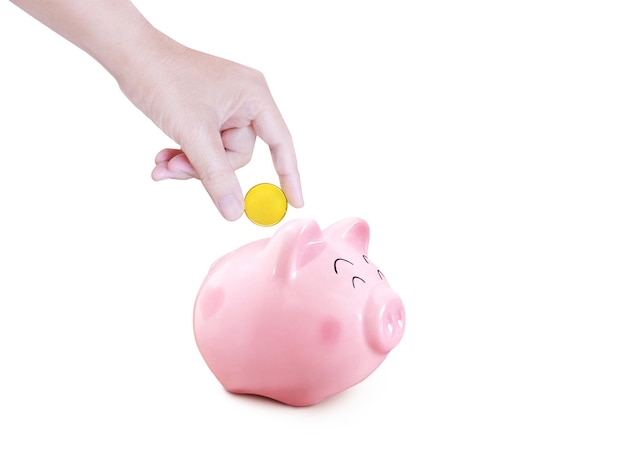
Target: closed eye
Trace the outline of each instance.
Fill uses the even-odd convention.
[[[357,279],[364,283],[365,283],[365,280],[357,276],[354,276],[352,279],[353,288],[356,288],[355,284],[355,280]]]
[[[378,270],[378,274],[381,279],[384,279],[385,276],[383,274],[380,270]]]
[[[368,265],[369,263],[369,261],[367,256],[366,255],[362,255],[363,258]]]
[[[348,260],[341,258],[339,258],[334,261],[334,272],[338,274],[337,266],[337,262],[339,261],[343,261],[348,263],[352,265],[355,264]]]

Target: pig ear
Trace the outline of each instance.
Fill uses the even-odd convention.
[[[273,264],[273,275],[278,278],[287,279],[295,277],[298,270],[318,255],[325,248],[325,242],[319,225],[313,219],[299,219],[289,222],[279,229],[269,241],[266,247],[266,251],[267,255]]]
[[[324,230],[324,236],[332,238],[344,239],[356,248],[360,250],[363,254],[367,254],[370,237],[370,231],[368,223],[363,219],[354,217],[352,218],[345,219],[334,224]]]

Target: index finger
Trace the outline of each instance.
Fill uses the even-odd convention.
[[[277,107],[274,105],[261,111],[257,116],[253,123],[254,129],[259,138],[263,140],[269,147],[272,158],[274,168],[278,175],[281,187],[287,197],[290,204],[294,207],[299,208],[303,206],[304,202],[302,193],[300,176],[297,164],[296,154],[291,134],[284,120]]]

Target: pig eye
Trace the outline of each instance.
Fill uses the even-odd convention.
[[[334,261],[334,272],[338,274],[337,266],[337,262],[339,261],[343,261],[348,263],[352,265],[355,264],[348,260],[341,258],[339,258]]]
[[[377,270],[378,274],[380,278],[380,279],[384,279],[385,277],[383,273],[379,270]],[[367,264],[370,264],[369,261],[368,257],[366,255],[362,255],[363,258]]]
[[[355,275],[352,279],[353,288],[356,288],[355,284],[355,280],[359,280],[363,283],[365,283],[365,280],[360,277],[356,276]]]

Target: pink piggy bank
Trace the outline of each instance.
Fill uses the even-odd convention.
[[[367,256],[370,234],[369,225],[360,218],[350,218],[336,223],[322,231],[314,220],[300,219],[287,222],[272,237],[248,244],[218,259],[211,267],[198,293],[194,309],[194,333],[198,348],[208,366],[226,390],[235,393],[260,395],[294,406],[313,405],[362,381],[376,369],[402,338],[405,325],[405,314],[402,300],[390,287],[383,274]]]

